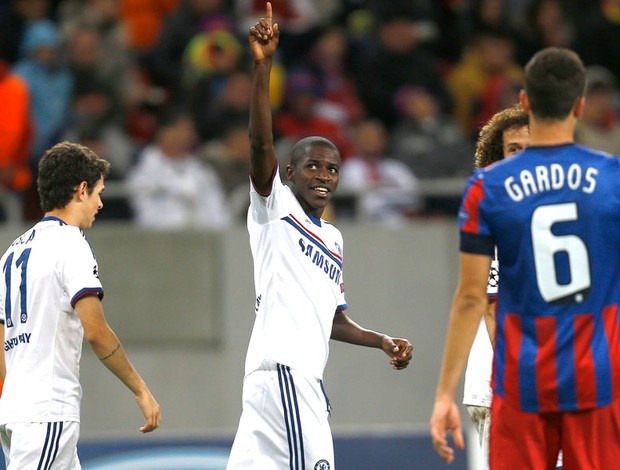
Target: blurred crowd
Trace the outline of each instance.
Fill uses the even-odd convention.
[[[281,43],[272,81],[275,135],[281,158],[296,139],[308,135],[323,135],[339,146],[343,159],[341,186],[344,197],[335,201],[332,218],[362,217],[397,224],[432,211],[454,211],[454,201],[435,203],[418,191],[421,182],[468,176],[472,172],[473,148],[480,127],[496,112],[516,102],[524,66],[533,53],[546,46],[564,46],[576,49],[588,67],[587,105],[576,135],[576,141],[620,155],[620,127],[617,85],[620,74],[620,0],[271,0],[281,31]],[[251,81],[247,29],[264,14],[265,0],[3,0],[0,11],[0,194],[18,196],[25,220],[40,217],[35,185],[37,164],[44,150],[62,139],[84,143],[113,164],[108,184],[121,183],[125,197],[105,201],[101,217],[134,221],[139,226],[161,229],[197,227],[217,229],[244,219],[247,206],[249,144],[247,130]]]

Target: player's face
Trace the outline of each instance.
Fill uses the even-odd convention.
[[[505,159],[512,156],[528,147],[530,143],[530,135],[528,126],[524,126],[519,128],[511,128],[504,131],[503,136],[503,155]]]
[[[306,212],[319,218],[332,198],[339,182],[341,159],[337,152],[323,146],[310,146],[306,156],[302,157],[294,166],[288,165],[287,170],[287,178],[292,184],[292,190],[303,208]]]
[[[91,227],[95,221],[95,217],[98,212],[103,206],[101,194],[105,188],[103,178],[101,178],[96,184],[91,194],[86,194],[84,201],[82,222],[79,225],[81,229],[87,229]]]

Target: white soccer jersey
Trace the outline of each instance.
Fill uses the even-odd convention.
[[[0,424],[24,422],[79,421],[81,390],[79,379],[79,366],[83,337],[83,328],[74,307],[76,301],[84,295],[94,293],[102,297],[103,291],[94,254],[82,231],[54,217],[46,217],[14,241],[0,260],[3,272],[0,282],[0,320],[4,322],[5,342],[4,346],[7,371],[0,407]]]
[[[343,240],[339,230],[327,222],[305,213],[290,189],[282,183],[276,169],[271,194],[262,197],[252,186],[250,193],[251,199],[247,222],[254,267],[254,278],[256,293],[256,317],[246,359],[246,374],[258,369],[265,360],[271,360],[321,379],[329,351],[329,341],[335,312],[346,308],[342,268],[343,254]]]
[[[467,405],[482,406],[490,407],[492,399],[491,377],[492,373],[493,349],[483,317],[481,321],[469,354],[465,375],[463,403]],[[491,264],[487,288],[487,295],[491,298],[495,297],[498,291],[499,273],[499,266],[496,253]]]

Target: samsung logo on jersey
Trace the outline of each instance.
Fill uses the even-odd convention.
[[[335,284],[339,284],[341,276],[341,269],[334,263],[319,249],[310,244],[306,244],[304,239],[300,237],[299,244],[301,250],[317,267],[321,268],[324,272]]]
[[[505,189],[509,197],[515,202],[519,202],[526,197],[546,191],[557,190],[567,187],[572,190],[580,190],[588,194],[592,194],[596,187],[596,177],[599,171],[595,168],[589,167],[584,171],[580,165],[576,163],[572,164],[566,169],[558,163],[553,163],[548,166],[540,165],[535,167],[533,172],[529,170],[522,170],[519,175],[518,179],[513,176],[506,178],[504,182]]]

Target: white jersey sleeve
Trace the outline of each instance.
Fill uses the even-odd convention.
[[[75,242],[72,247],[65,255],[61,264],[61,278],[67,290],[71,306],[74,307],[78,299],[87,294],[96,294],[101,300],[103,297],[103,289],[99,278],[98,265],[93,250],[81,231],[75,235]]]

